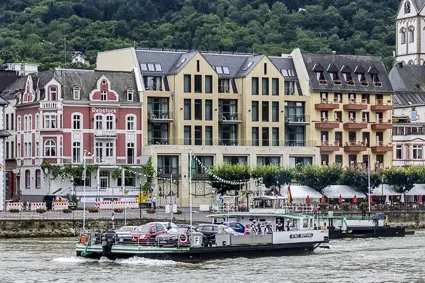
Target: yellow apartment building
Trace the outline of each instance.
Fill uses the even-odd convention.
[[[372,171],[392,167],[392,96],[393,90],[386,70],[381,58],[373,56],[359,56],[347,55],[302,53],[299,49],[295,49],[291,54],[297,72],[301,90],[310,99],[309,110],[311,117],[310,135],[316,142],[315,146],[320,148],[321,164],[341,163],[345,166],[368,168],[369,157]]]
[[[158,187],[159,197],[166,195],[172,190],[180,206],[187,206],[189,197],[188,180],[190,151],[207,167],[225,162],[232,163],[244,163],[254,166],[258,164],[277,164],[291,166],[300,163],[320,164],[320,148],[313,142],[315,133],[312,129],[311,114],[312,105],[310,99],[299,83],[296,69],[291,57],[269,57],[263,55],[139,49],[129,48],[98,53],[97,70],[137,70],[140,74],[144,89],[142,98],[143,156],[152,156],[153,162],[158,174]],[[194,205],[212,201],[212,190],[208,183],[208,177],[200,166],[196,163],[194,181],[192,191],[195,197]]]

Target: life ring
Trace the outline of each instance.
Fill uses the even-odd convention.
[[[188,238],[186,234],[180,234],[178,237],[180,245],[181,244],[186,244],[188,242]],[[181,236],[184,236],[184,240],[183,241]]]
[[[80,240],[81,244],[85,245],[87,242],[87,236],[83,234],[80,238]]]

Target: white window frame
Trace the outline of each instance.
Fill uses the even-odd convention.
[[[135,131],[136,129],[136,119],[135,115],[127,115],[126,118],[126,130],[129,131]]]
[[[97,114],[94,118],[94,128],[97,130],[103,130],[103,115],[101,114]]]
[[[105,118],[106,130],[114,130],[115,128],[115,116],[113,115],[106,115]]]
[[[129,164],[135,164],[136,158],[135,143],[133,142],[127,142],[126,145],[126,163]],[[133,158],[131,163],[127,161],[129,160],[128,149],[129,151],[129,149],[133,149],[133,155],[132,159]]]
[[[51,113],[48,113],[44,115],[44,129],[57,129],[57,118],[55,114]],[[52,126],[53,124],[53,128]]]
[[[127,90],[127,101],[134,101],[134,90],[130,88],[130,89]]]
[[[403,158],[403,146],[401,145],[396,145],[395,151],[395,155],[394,159],[397,160],[402,160]],[[397,153],[400,149],[401,154],[401,158],[397,158]]]
[[[81,142],[77,141],[74,141],[72,145],[72,163],[80,163],[81,161]]]
[[[104,90],[102,90],[100,96],[101,94],[100,99],[102,101],[106,101],[108,100],[107,97],[108,92]]]
[[[17,118],[17,131],[20,132],[22,128],[21,127],[21,119],[22,121],[20,114]]]
[[[28,116],[28,122],[27,131],[31,131],[32,129],[32,116],[30,113]]]
[[[105,148],[105,157],[108,158],[113,158],[114,156],[114,148],[115,146],[113,142],[106,142],[105,144],[104,142]]]
[[[72,116],[72,129],[75,130],[81,130],[82,120],[83,118],[81,114],[79,113],[73,113]]]
[[[75,100],[79,100],[80,98],[81,88],[77,86],[76,85],[73,89],[73,97]]]
[[[25,171],[25,189],[30,189],[31,183],[31,174],[29,169],[28,169],[26,170]]]
[[[36,157],[39,157],[40,155],[40,146],[39,142],[36,142]]]
[[[98,142],[95,143],[95,153],[96,161],[99,162],[103,162],[104,155],[103,154],[103,143],[98,141]]]
[[[52,140],[53,139],[49,139],[45,141],[44,146],[44,156],[49,157],[55,157],[57,156],[57,152],[56,141]],[[54,150],[54,155],[52,155],[52,151]]]
[[[17,143],[17,146],[16,157],[19,158],[21,157],[21,143]]]
[[[415,160],[419,160],[423,159],[423,146],[421,145],[413,145],[412,148],[412,159]],[[416,158],[415,156],[416,154]]]
[[[40,116],[38,113],[35,115],[35,129],[38,130],[39,130]]]

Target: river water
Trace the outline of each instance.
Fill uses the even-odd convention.
[[[211,261],[198,264],[191,264],[136,258],[112,261],[106,260],[93,260],[75,257],[74,246],[76,239],[0,239],[0,282],[127,282],[182,282],[186,283],[229,282],[341,282],[424,282],[425,274],[424,264],[425,252],[425,232],[417,232],[416,235],[403,238],[341,240],[331,241],[329,250],[319,249],[309,255],[269,258],[247,259],[243,258]]]

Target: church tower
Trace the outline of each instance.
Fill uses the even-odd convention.
[[[401,0],[396,19],[396,62],[403,62],[407,64],[424,65],[425,61],[425,0]]]

